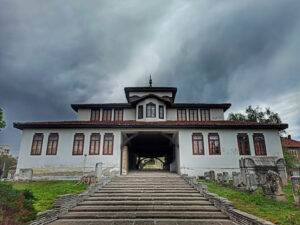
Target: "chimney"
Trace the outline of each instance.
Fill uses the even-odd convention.
[[[288,139],[292,140],[291,139],[291,135],[288,135]]]

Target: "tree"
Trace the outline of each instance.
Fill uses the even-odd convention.
[[[281,148],[283,149],[283,153],[286,165],[287,172],[290,174],[292,170],[297,168],[296,163],[297,163],[297,159],[295,155],[294,155],[285,147]]]
[[[6,125],[5,121],[3,121],[3,111],[0,107],[0,132],[2,127],[3,129]]]
[[[233,121],[246,121],[250,122],[267,123],[280,123],[282,122],[278,114],[279,113],[276,113],[272,112],[270,108],[265,108],[265,111],[263,111],[261,107],[257,106],[256,108],[252,108],[252,107],[250,104],[246,109],[245,111],[246,115],[241,113],[230,113],[228,117],[228,120]]]

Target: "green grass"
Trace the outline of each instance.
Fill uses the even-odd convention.
[[[58,195],[69,194],[73,193],[76,194],[81,193],[85,191],[88,185],[83,184],[79,185],[76,185],[76,181],[35,181],[37,182],[23,183],[13,183],[13,187],[16,189],[21,190],[27,189],[31,191],[36,199],[37,199],[35,203],[34,204],[35,209],[39,212],[41,212],[53,208],[55,200]]]
[[[264,219],[272,222],[276,224],[283,224],[285,225],[292,224],[290,217],[291,214],[297,214],[296,218],[298,219],[295,224],[300,224],[300,213],[299,208],[297,208],[293,205],[293,201],[292,186],[290,181],[288,185],[284,187],[284,191],[287,198],[289,202],[278,202],[266,199],[263,195],[262,188],[259,189],[259,194],[250,194],[246,192],[234,190],[230,187],[225,187],[212,182],[200,181],[206,183],[210,192],[217,194],[222,197],[226,198],[234,203],[235,208],[257,216]]]

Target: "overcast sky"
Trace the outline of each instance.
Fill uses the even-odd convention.
[[[21,131],[11,127],[14,121],[40,121],[75,120],[76,114],[70,107],[71,103],[125,102],[123,88],[127,86],[148,86],[149,73],[153,74],[153,86],[174,86],[178,88],[176,102],[202,102],[215,103],[230,102],[232,106],[229,112],[243,111],[249,105],[270,106],[272,110],[279,113],[283,121],[289,124],[288,134],[300,139],[300,16],[300,0],[272,0],[226,1],[202,0],[172,1],[164,0],[138,1],[60,0],[0,0],[0,107],[4,109],[4,116],[8,127],[0,132],[0,144],[12,145],[13,154],[17,156],[21,139]]]

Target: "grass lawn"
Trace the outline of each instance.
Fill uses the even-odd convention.
[[[35,181],[37,182],[23,183],[13,183],[13,187],[16,189],[21,190],[27,189],[31,191],[36,199],[37,199],[34,205],[34,206],[38,212],[40,212],[53,208],[53,206],[57,196],[59,195],[75,193],[75,194],[84,192],[86,189],[88,185],[83,184],[79,185],[76,185],[76,181]]]
[[[234,203],[235,208],[257,216],[277,224],[285,224],[283,225],[292,224],[300,224],[300,209],[295,207],[293,204],[292,186],[290,181],[288,185],[284,187],[284,191],[287,198],[289,202],[278,202],[267,199],[263,197],[263,193],[261,187],[259,190],[259,194],[250,194],[246,192],[234,190],[232,188],[205,181],[200,182],[206,183],[210,192],[217,194],[222,197],[226,198]],[[292,223],[290,217],[291,214],[297,214],[295,223]]]

